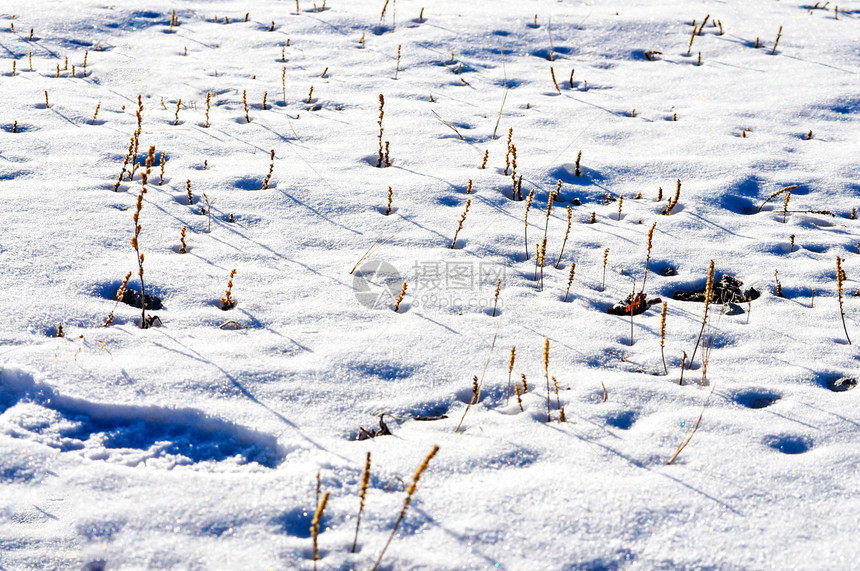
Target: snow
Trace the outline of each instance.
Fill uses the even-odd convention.
[[[858,197],[860,2],[841,1],[838,13],[791,2],[448,0],[418,1],[383,2],[327,1],[325,7],[267,0],[123,3],[6,1],[0,11],[0,309],[0,569],[214,569],[313,569],[311,526],[319,490],[330,493],[318,536],[320,569],[371,569],[383,551],[417,468],[438,445],[379,569],[460,569],[851,568],[858,559],[860,390],[831,391],[835,380],[856,377],[858,352],[842,330],[835,258],[843,257],[845,323],[852,342],[860,341]],[[137,121],[138,94],[144,103],[138,158],[152,146],[166,156],[164,182],[156,159],[139,216],[147,293],[164,301],[155,326],[142,330],[140,310],[119,303],[112,324],[103,328],[124,275],[139,292],[133,218],[143,168],[113,191]],[[704,378],[701,344],[680,385],[682,360],[694,353],[705,305],[672,297],[705,286],[709,262],[762,295],[732,307],[711,303],[705,338],[711,349]],[[645,294],[667,302],[664,372],[660,349],[660,303],[631,319],[605,313],[643,283],[647,232],[656,221]],[[505,158],[510,128],[524,197],[535,189],[524,242],[525,201],[514,200]],[[373,460],[356,553],[351,553],[366,452]],[[379,95],[384,94],[383,141],[389,141],[391,167],[378,169]],[[528,380],[521,408],[507,390],[511,346],[517,346],[512,381]],[[547,230],[543,289],[535,280],[535,251]],[[547,375],[560,385],[547,421]],[[233,268],[232,311],[219,304]],[[772,193],[794,184],[784,219],[784,193],[757,209]],[[678,206],[663,216],[678,179],[682,182]],[[571,206],[572,225],[559,267],[555,269]],[[668,463],[701,415],[697,431],[674,462]],[[392,434],[358,440],[379,428],[380,415]],[[547,223],[547,203],[560,178],[562,185]],[[449,247],[468,200],[470,205],[454,248]],[[571,262],[577,267],[568,302],[564,302]],[[687,56],[691,31],[710,15]],[[392,310],[404,280],[409,285],[398,312]],[[481,384],[480,399],[471,405],[473,377]],[[178,253],[183,225],[189,253]]]

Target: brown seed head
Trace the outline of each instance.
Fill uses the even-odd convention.
[[[667,309],[667,302],[663,302],[661,312],[661,323],[660,327],[661,347],[664,347],[665,343],[665,332]]]
[[[545,339],[544,352],[544,367],[545,373],[548,373],[549,357],[549,349],[550,343],[548,338]]]

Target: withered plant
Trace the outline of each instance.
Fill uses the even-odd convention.
[[[514,367],[516,356],[516,347],[512,345],[510,358],[509,362],[508,375],[508,385],[506,395],[506,407],[509,403],[512,383],[512,372]]]
[[[370,479],[371,457],[371,453],[367,451],[365,464],[362,476],[362,481],[359,496],[360,501],[358,515],[357,515],[355,536],[351,551],[353,554],[356,551],[360,522],[365,503],[366,495],[369,485]]]
[[[608,261],[608,257],[610,249],[606,248],[603,255],[603,272],[602,291],[605,291],[605,286],[606,270]]]
[[[471,203],[471,199],[467,200],[465,209],[459,221],[458,227],[456,231],[450,247],[450,249],[454,249],[455,247],[458,235],[462,228],[468,212]]]
[[[497,306],[500,293],[501,278],[500,280],[497,280],[497,284],[495,290],[494,298],[494,302],[492,314],[492,318],[496,316]]]
[[[672,211],[677,205],[679,200],[681,188],[681,183],[680,179],[677,179],[676,191],[674,196],[667,201],[667,205],[662,215],[670,215]]]
[[[310,529],[313,543],[313,565],[314,571],[317,571],[317,561],[319,560],[318,539],[320,524],[330,493],[326,491],[319,503],[312,520]]]
[[[116,297],[116,302],[107,319],[103,325],[103,327],[107,327],[113,322],[116,309],[123,298],[128,285],[129,280],[132,274],[132,271],[129,271],[126,275],[121,284],[117,292]]]
[[[549,365],[549,352],[550,343],[548,338],[545,338],[543,361],[543,363],[546,381],[546,393],[547,415],[547,422],[551,422],[551,410],[550,389],[550,385],[548,369]]]
[[[275,153],[274,149],[270,149],[270,164],[268,172],[266,176],[263,181],[262,190],[267,190],[269,187],[274,167],[274,163]]]
[[[572,284],[574,280],[575,274],[575,270],[576,264],[572,261],[570,269],[568,282],[566,291],[565,296],[563,301],[566,302],[568,298]]]
[[[664,371],[667,376],[668,374],[668,370],[665,359],[664,347],[665,347],[666,318],[667,314],[667,302],[663,302],[661,312],[660,337],[661,356],[664,367]]]
[[[843,302],[843,284],[845,276],[842,266],[842,259],[837,256],[836,261],[837,272],[836,273],[838,298],[841,318],[847,341],[848,341],[849,345],[852,343],[848,334],[845,318],[845,314]]]
[[[572,223],[572,208],[569,204],[567,207],[567,226],[564,238],[562,247],[559,254],[555,267],[558,268],[560,264],[565,248],[569,235]]]
[[[146,300],[144,274],[144,254],[140,251],[139,242],[139,238],[142,227],[139,220],[141,211],[143,207],[143,196],[147,191],[146,187],[142,187],[137,199],[135,212],[133,217],[134,225],[134,234],[131,240],[131,244],[135,252],[138,265],[138,273],[141,286],[141,303],[142,309],[140,327],[144,329],[149,327],[146,316]]]
[[[221,309],[225,311],[232,309],[236,306],[236,302],[232,296],[233,278],[237,272],[235,268],[231,270],[231,271],[226,290],[225,291],[225,295],[221,299]]]
[[[394,312],[399,312],[399,307],[403,300],[405,296],[407,289],[408,285],[406,281],[404,281],[400,292],[395,304],[394,308]]]
[[[524,236],[525,248],[526,260],[530,259],[527,233],[528,227],[528,214],[531,207],[535,192],[533,188],[529,193],[525,210],[524,219]]]
[[[715,265],[713,260],[711,260],[709,266],[704,299],[704,309],[702,322],[700,332],[697,338],[696,344],[692,353],[689,359],[688,368],[692,368],[694,358],[699,345],[705,330],[708,319],[709,310],[713,295],[713,289]]]
[[[423,473],[427,468],[430,462],[440,448],[435,444],[415,473],[411,483],[407,490],[407,495],[399,515],[394,525],[390,536],[378,558],[371,570],[376,571],[379,566],[388,547],[396,534],[399,527],[406,515],[409,506],[417,489],[417,485]]]

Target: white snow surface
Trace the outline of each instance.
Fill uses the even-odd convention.
[[[851,214],[860,201],[860,1],[839,1],[839,12],[796,1],[586,0],[362,1],[282,0],[202,1],[5,0],[0,12],[0,569],[312,569],[317,485],[329,495],[318,532],[318,569],[371,569],[384,551],[416,471],[435,444],[440,449],[424,471],[379,569],[851,569],[860,562],[860,390],[832,391],[835,380],[856,378],[860,337],[860,223]],[[133,220],[144,166],[114,190],[137,122],[138,94],[143,104],[138,159],[157,149],[139,219],[146,291],[164,303],[153,328],[140,328],[141,310],[120,303],[106,327],[123,276],[139,291]],[[710,261],[762,295],[749,303],[711,304],[703,338],[681,383],[682,360],[694,354],[705,304],[672,297],[705,286]],[[643,283],[649,230],[655,222],[645,294],[667,302],[663,369],[659,302],[632,320],[606,311]],[[535,190],[524,237],[526,201],[514,198],[504,166],[510,128],[524,198]],[[355,554],[352,550],[366,453],[372,464]],[[380,95],[391,166],[377,169]],[[517,347],[511,379],[528,378],[521,409],[508,389],[511,346]],[[543,288],[535,278],[535,246],[547,233]],[[837,288],[837,256],[843,260],[844,331]],[[359,440],[381,417],[392,434]],[[231,271],[235,309],[220,309]],[[673,464],[668,462],[702,415],[697,430]],[[680,179],[681,195],[670,215],[663,215]],[[392,309],[404,280],[409,285],[397,312]],[[186,226],[187,253],[179,253],[181,227]],[[549,219],[547,202],[561,180]],[[577,269],[565,302],[571,262]]]

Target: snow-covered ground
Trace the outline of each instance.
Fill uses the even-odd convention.
[[[0,12],[0,569],[313,569],[312,521],[320,492],[329,494],[318,533],[319,569],[372,569],[387,544],[416,471],[435,444],[440,448],[423,473],[379,569],[847,569],[858,566],[860,515],[860,391],[856,385],[860,336],[860,231],[852,213],[860,202],[860,2],[823,3],[662,0],[327,1],[324,11],[303,0],[201,1],[5,0]],[[137,125],[138,94],[143,105],[137,160],[156,152],[139,216],[146,292],[163,301],[152,328],[140,329],[141,310],[120,303],[106,328],[123,276],[133,271],[128,288],[140,291],[133,224],[144,166],[115,187]],[[749,303],[713,304],[691,367],[682,373],[703,328],[704,304],[673,297],[705,286],[711,259],[717,276],[732,275],[762,295]],[[606,311],[643,284],[650,229],[655,223],[645,295],[667,302],[663,370],[660,302],[631,320]],[[515,196],[505,162],[510,129],[524,201]],[[356,550],[352,553],[366,453],[372,462]],[[542,282],[535,279],[535,244],[547,240]],[[837,257],[843,258],[844,330],[837,289]],[[380,140],[388,143],[390,167],[377,168]],[[220,309],[233,268],[232,310]],[[507,384],[529,385],[520,407]],[[673,464],[668,463],[702,415],[698,429]],[[405,280],[409,286],[397,312],[392,310]],[[680,180],[680,199],[664,215]],[[562,182],[548,218],[548,200]]]

